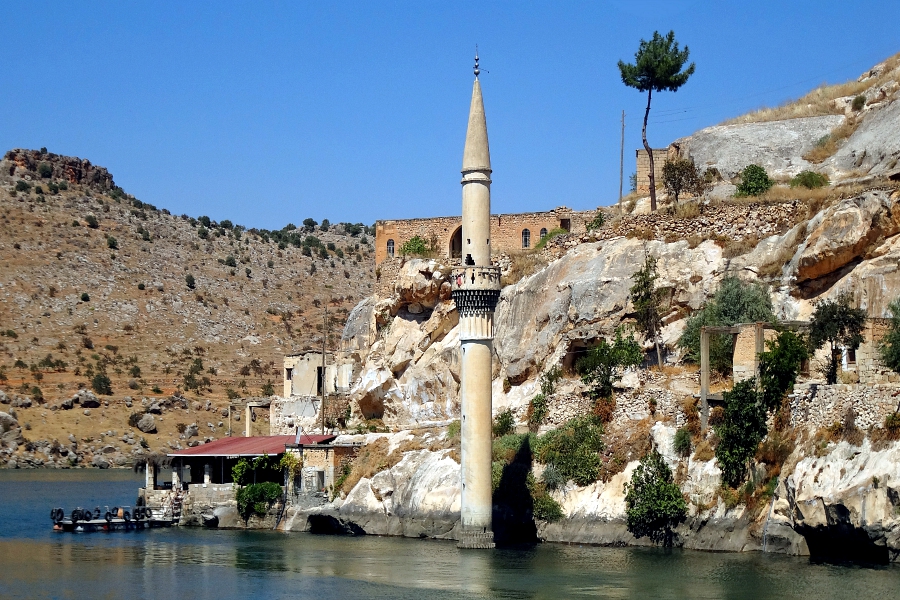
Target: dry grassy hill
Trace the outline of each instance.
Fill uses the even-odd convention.
[[[201,436],[221,437],[228,425],[211,412],[226,405],[228,395],[259,396],[269,382],[279,392],[282,355],[309,348],[320,348],[327,329],[330,349],[336,346],[346,316],[358,301],[370,294],[374,284],[372,238],[359,224],[267,231],[176,215],[141,202],[117,187],[106,170],[81,160],[40,151],[13,150],[0,163],[0,387],[12,404],[34,404],[14,409],[31,440],[100,439],[101,432],[130,430],[127,417],[137,409],[126,406],[126,395],[140,405],[140,399],[181,394],[189,400],[189,409],[161,415],[158,434],[145,436],[153,449],[179,437],[176,425],[198,423]],[[89,390],[100,372],[108,376],[112,394],[98,394],[104,404],[87,415],[81,410],[52,410],[82,387]],[[325,307],[332,322],[324,326]]]

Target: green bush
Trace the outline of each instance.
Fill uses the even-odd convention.
[[[765,193],[776,183],[769,177],[764,168],[758,165],[752,164],[745,167],[741,174],[741,180],[737,186],[736,197],[759,196]]]
[[[38,172],[41,177],[46,179],[51,177],[53,172],[51,165],[43,161],[38,167]]]
[[[829,343],[830,358],[825,369],[827,384],[835,384],[837,380],[837,375],[842,348],[856,350],[863,341],[862,333],[864,329],[867,316],[865,309],[851,307],[852,299],[849,293],[843,291],[835,299],[827,300],[817,303],[810,321],[809,338],[810,347],[816,350]]]
[[[674,437],[673,447],[676,453],[685,457],[689,456],[691,452],[691,436],[690,432],[685,426],[677,430]]]
[[[802,336],[788,330],[779,332],[776,338],[766,342],[767,350],[759,355],[759,368],[760,386],[762,390],[762,401],[767,410],[774,410],[779,407],[784,396],[793,386],[802,364],[809,356],[807,340]]]
[[[94,375],[91,381],[91,387],[96,393],[104,395],[113,395],[110,378],[106,374],[101,372]]]
[[[117,250],[118,246],[116,238],[112,236],[107,236],[107,244],[109,249]]]
[[[540,250],[544,248],[549,241],[558,236],[570,233],[566,229],[560,228],[554,228],[545,235],[535,246],[535,250]]]
[[[428,250],[426,242],[424,239],[417,235],[416,235],[402,244],[400,248],[400,254],[403,256],[423,256],[427,254]]]
[[[866,103],[866,95],[857,95],[853,100],[851,106],[852,110],[857,111],[857,112],[863,109]]]
[[[146,287],[144,283],[139,283],[137,287],[138,289],[142,291],[145,290]]]
[[[542,393],[537,395],[530,401],[530,409],[528,415],[529,427],[532,431],[536,431],[542,423],[548,411],[548,398]]]
[[[726,276],[722,281],[717,291],[707,304],[689,317],[684,332],[677,344],[686,350],[687,358],[696,363],[700,363],[700,342],[701,326],[732,326],[738,323],[759,322],[771,322],[775,320],[770,297],[768,291],[763,285],[756,283],[747,283],[733,276]],[[710,340],[710,369],[726,375],[732,370],[733,337],[728,335],[711,335]]]
[[[228,256],[227,256],[224,262],[225,266],[233,268],[237,266],[237,263],[234,257],[235,256],[230,255]]]
[[[454,420],[448,425],[447,430],[447,438],[450,439],[459,438],[461,431],[461,420]]]
[[[673,535],[672,529],[685,520],[687,513],[687,506],[678,485],[674,483],[672,473],[659,452],[654,450],[641,459],[640,463],[634,471],[630,482],[625,485],[626,494],[625,501],[626,507],[627,529],[637,538],[648,537],[655,543],[671,547]]]
[[[202,226],[200,227],[199,227],[197,231],[198,235],[201,239],[208,239],[209,234],[209,230]]]
[[[613,390],[612,385],[614,377],[619,374],[620,370],[628,367],[640,365],[644,357],[643,350],[631,336],[624,337],[621,328],[617,328],[613,343],[609,344],[605,339],[601,338],[598,345],[593,348],[576,362],[576,369],[580,375],[583,383],[589,387],[589,394],[593,400],[611,397]]]
[[[282,488],[279,484],[272,482],[250,484],[237,489],[235,496],[239,513],[246,521],[252,514],[265,515],[271,504],[282,497],[283,492]]]
[[[186,286],[191,290],[195,289],[196,285],[196,283],[195,279],[192,274],[188,273],[185,277]]]
[[[732,390],[723,393],[725,408],[723,422],[714,428],[720,440],[714,453],[721,471],[723,482],[732,487],[737,487],[745,478],[749,461],[755,454],[760,443],[767,433],[766,418],[766,410],[756,389],[757,383],[755,377],[737,383]]]
[[[810,189],[814,189],[823,187],[829,185],[829,180],[827,175],[822,174],[807,170],[805,170],[790,180],[790,185],[792,188],[800,186]]]
[[[535,518],[549,522],[554,522],[563,518],[564,514],[560,505],[554,498],[544,491],[543,493],[533,493],[533,514]]]
[[[90,214],[85,217],[85,221],[91,229],[96,229],[99,227],[99,222],[97,218],[93,215]]]
[[[18,180],[14,189],[18,192],[27,192],[31,190],[31,185],[27,181],[23,180]]]
[[[90,301],[90,297],[88,293],[85,292],[81,294],[80,298],[82,302],[88,302]]]
[[[889,309],[891,316],[887,331],[880,342],[879,349],[882,361],[889,368],[900,374],[900,298],[892,301],[889,305]]]
[[[503,437],[513,432],[515,427],[515,419],[513,411],[511,409],[507,409],[497,414],[493,421],[492,430],[494,437]]]
[[[567,481],[559,470],[553,463],[546,465],[541,477],[542,482],[547,490],[555,490],[564,486]]]
[[[559,428],[535,439],[534,452],[538,461],[547,464],[553,464],[566,481],[570,479],[580,486],[589,485],[598,479],[602,463],[599,453],[605,445],[602,440],[603,426],[597,417],[591,415],[572,419]]]
[[[605,217],[602,211],[598,210],[594,217],[591,221],[586,224],[587,231],[593,231],[602,228],[605,223]]]

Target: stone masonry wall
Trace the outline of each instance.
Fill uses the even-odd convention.
[[[638,192],[649,192],[649,179],[650,167],[648,154],[644,148],[636,150],[636,180]],[[655,183],[656,182],[657,186],[661,185],[662,179],[662,168],[669,154],[669,149],[653,149]]]
[[[492,251],[496,253],[523,250],[523,230],[528,229],[530,233],[530,242],[529,247],[533,248],[539,241],[541,229],[551,230],[565,226],[568,219],[568,230],[576,235],[586,233],[586,224],[595,217],[596,211],[574,211],[566,207],[560,207],[547,212],[539,212],[492,215],[491,220]],[[381,220],[376,222],[375,263],[380,266],[388,257],[388,241],[393,239],[394,257],[399,256],[399,251],[402,244],[417,235],[434,246],[438,257],[451,258],[451,244],[453,237],[461,226],[461,216],[397,220]]]
[[[847,411],[852,408],[856,415],[856,425],[864,430],[872,426],[882,427],[886,416],[896,410],[900,394],[900,384],[860,385],[856,384],[827,385],[798,385],[791,399],[791,422],[794,427],[802,426],[816,429],[829,426],[837,422],[842,422]]]

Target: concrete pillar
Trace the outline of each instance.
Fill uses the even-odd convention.
[[[700,348],[700,365],[701,369],[700,374],[701,425],[703,431],[707,428],[709,412],[708,400],[709,390],[710,369],[709,346],[709,333],[705,327],[701,327]]]
[[[181,488],[181,467],[180,463],[178,464],[173,464],[172,469],[172,476],[171,480],[172,484],[172,489],[177,490]]]
[[[209,484],[211,483],[211,466],[208,462],[204,466],[204,484],[208,485]]]
[[[145,476],[145,490],[151,490],[155,489],[156,479],[156,468],[154,464],[148,461],[146,465]]]
[[[252,409],[250,405],[248,404],[245,409],[245,437],[251,437],[251,411]]]
[[[492,479],[491,475],[492,435],[492,420],[491,369],[492,341],[488,340],[467,340],[462,343],[461,380],[462,413],[461,418],[461,465],[462,479],[461,522],[463,529],[484,533],[492,531]]]

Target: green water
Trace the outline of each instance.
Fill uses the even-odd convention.
[[[490,551],[459,551],[452,542],[394,538],[317,536],[299,533],[216,531],[181,528],[124,533],[53,534],[48,514],[53,505],[72,509],[76,501],[84,506],[132,503],[141,480],[126,472],[0,472],[0,598],[314,598],[322,600],[345,598],[654,598],[802,599],[808,600],[886,598],[900,597],[900,568],[893,566],[877,568],[812,564],[808,559],[760,554],[722,554],[643,548],[608,548],[546,544],[531,547]]]

